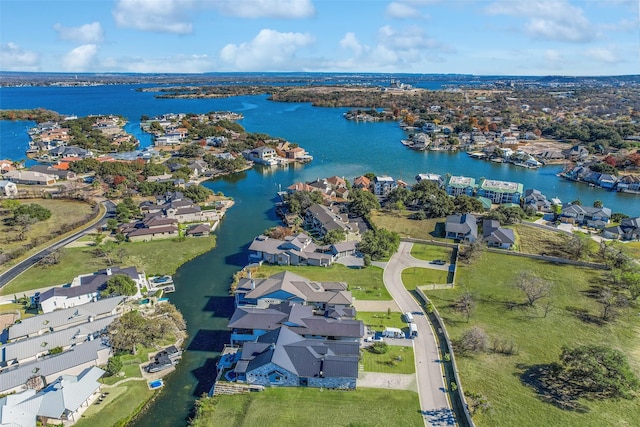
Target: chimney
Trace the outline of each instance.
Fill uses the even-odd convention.
[[[255,288],[255,281],[252,279],[251,278],[250,285],[251,289],[254,290]]]

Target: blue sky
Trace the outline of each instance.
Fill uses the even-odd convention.
[[[39,0],[0,0],[0,71],[82,72],[181,72],[188,73],[262,71],[433,73],[454,73],[488,75],[609,75],[640,74],[640,0],[634,0],[207,0]]]

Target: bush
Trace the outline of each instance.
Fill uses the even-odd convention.
[[[388,349],[388,344],[384,342],[376,342],[368,348],[368,351],[375,354],[384,354],[388,352],[389,348]]]
[[[123,364],[119,356],[113,356],[109,358],[105,371],[105,376],[113,376],[120,372],[123,366]]]

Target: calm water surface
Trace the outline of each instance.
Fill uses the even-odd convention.
[[[215,360],[230,336],[225,326],[234,308],[228,292],[232,274],[245,265],[248,245],[255,236],[278,222],[273,209],[273,199],[277,191],[295,182],[336,175],[350,179],[367,172],[391,175],[412,184],[416,174],[426,172],[472,176],[523,182],[526,188],[538,188],[549,197],[558,197],[564,201],[579,199],[585,204],[592,204],[594,200],[601,200],[615,212],[624,212],[633,216],[640,215],[640,197],[610,192],[561,180],[555,176],[561,166],[551,166],[533,170],[470,159],[466,154],[430,153],[415,152],[401,145],[400,140],[406,136],[396,123],[354,123],[342,118],[342,108],[316,108],[306,104],[272,103],[263,96],[246,96],[221,99],[191,100],[155,99],[151,93],[136,92],[133,85],[73,88],[38,87],[34,88],[0,88],[1,109],[42,107],[66,114],[117,114],[125,116],[130,122],[125,129],[140,139],[142,147],[151,144],[151,139],[139,131],[139,118],[144,114],[152,116],[170,112],[190,112],[199,113],[217,110],[227,110],[244,113],[245,118],[240,122],[249,132],[262,132],[300,144],[314,156],[314,161],[308,165],[286,168],[259,168],[205,183],[207,187],[233,197],[236,202],[216,232],[218,244],[216,249],[183,265],[175,275],[177,291],[169,298],[182,312],[187,322],[189,335],[184,356],[175,373],[168,377],[164,387],[150,409],[135,422],[135,426],[185,426],[195,398],[208,391],[215,376]],[[0,122],[0,158],[23,159],[28,140],[25,129],[33,124],[26,122]]]

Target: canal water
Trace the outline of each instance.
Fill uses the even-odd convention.
[[[136,85],[119,85],[76,88],[0,88],[3,109],[43,107],[65,114],[119,114],[129,119],[127,129],[139,138],[145,147],[152,141],[140,132],[138,124],[142,115],[152,116],[172,112],[190,112],[199,113],[217,110],[241,112],[246,117],[239,123],[251,132],[258,132],[284,138],[307,149],[314,159],[309,165],[269,168],[261,167],[207,182],[205,186],[233,197],[235,204],[228,212],[217,231],[217,248],[184,264],[174,276],[177,291],[169,298],[182,312],[187,322],[189,335],[182,360],[148,411],[134,422],[134,426],[186,426],[195,399],[210,389],[215,373],[215,360],[230,336],[225,326],[233,310],[233,302],[228,292],[233,274],[246,264],[248,246],[256,235],[279,223],[273,208],[276,192],[296,182],[335,175],[350,179],[365,173],[387,174],[412,184],[416,174],[428,172],[523,182],[526,188],[537,188],[550,197],[557,197],[564,201],[581,200],[586,206],[599,199],[614,211],[634,216],[640,215],[640,197],[606,191],[562,180],[556,176],[560,166],[550,166],[535,170],[471,159],[464,153],[414,152],[399,143],[406,136],[396,123],[358,123],[345,120],[342,115],[346,108],[318,108],[305,104],[276,103],[268,101],[266,96],[246,96],[221,99],[191,100],[156,99],[149,93],[135,91]],[[0,158],[21,159],[28,140],[26,133],[27,122],[0,122]]]

